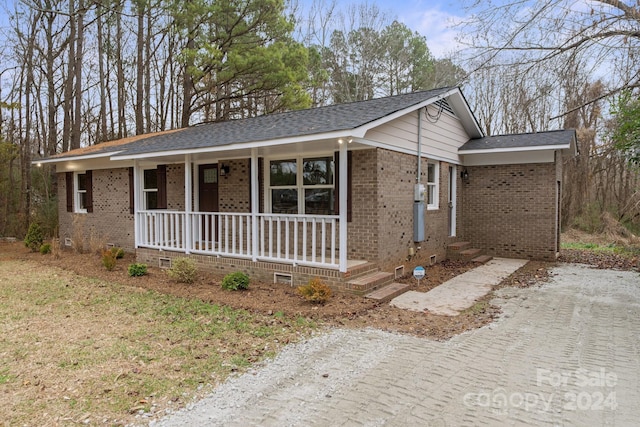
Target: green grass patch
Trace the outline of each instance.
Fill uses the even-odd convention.
[[[7,383],[11,381],[15,378],[15,376],[11,374],[7,368],[2,368],[4,369],[0,369],[0,385]]]
[[[283,343],[295,341],[317,326],[303,317],[290,318],[280,312],[270,316],[263,316],[195,299],[177,297],[87,278],[26,262],[9,261],[0,263],[0,326],[3,337],[0,358],[0,417],[10,425],[43,425],[51,423],[50,414],[65,414],[66,418],[85,422],[85,414],[91,414],[89,423],[133,423],[137,412],[165,406],[176,400],[184,401],[210,389],[229,375],[273,355]],[[22,402],[39,401],[39,405],[14,405],[12,396],[20,394]],[[41,400],[41,390],[46,390],[48,398]]]
[[[617,245],[612,243],[604,245],[595,243],[569,242],[560,244],[562,249],[591,251],[599,253],[608,253],[617,254],[623,256],[635,256],[640,255],[640,247],[634,246],[629,246]]]

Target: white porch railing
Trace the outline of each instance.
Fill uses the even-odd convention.
[[[251,213],[224,213],[196,212],[192,213],[152,210],[137,213],[138,228],[137,245],[142,247],[218,256],[233,257],[336,269],[339,269],[339,239],[338,216],[322,216],[271,214],[256,214],[256,230],[252,230],[253,218]],[[191,225],[187,231],[187,223]],[[257,250],[254,254],[254,246]]]

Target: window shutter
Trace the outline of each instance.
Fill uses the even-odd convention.
[[[86,207],[87,213],[92,213],[93,211],[93,202],[92,179],[92,170],[88,170],[85,172],[86,180],[86,203],[87,203]]]
[[[352,222],[352,152],[348,150],[347,155],[347,221]],[[340,190],[339,165],[340,159],[339,152],[335,152],[334,159],[336,167],[334,180],[335,182],[335,192],[334,214],[339,215],[340,208],[339,204]]]
[[[67,212],[73,212],[74,185],[73,179],[74,175],[73,172],[66,172],[65,176],[66,182],[66,196]]]
[[[134,186],[134,170],[133,166],[128,168],[129,188],[129,210],[130,214],[134,214],[135,205],[134,200],[134,195],[135,191]]]
[[[167,190],[166,169],[166,165],[158,165],[157,168],[157,209],[167,209]]]

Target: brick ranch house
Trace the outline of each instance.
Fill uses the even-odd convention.
[[[138,261],[168,267],[175,256],[191,256],[203,269],[223,273],[240,270],[259,280],[300,284],[318,276],[337,289],[363,292],[387,280],[380,272],[400,271],[407,261],[438,262],[447,256],[447,245],[464,240],[491,256],[554,260],[559,250],[559,225],[562,169],[561,150],[575,150],[575,132],[571,130],[485,137],[459,88],[451,87],[364,101],[209,124],[122,139],[66,152],[39,161],[56,165],[59,194],[59,233],[62,245],[73,246],[73,238],[99,236],[110,244],[136,253]]]

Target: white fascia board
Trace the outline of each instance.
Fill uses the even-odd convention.
[[[465,150],[459,149],[458,152],[460,155],[477,154],[483,154],[506,153],[516,152],[539,151],[548,151],[563,150],[571,148],[569,144],[564,144],[562,145],[534,146],[526,147],[497,148],[491,149],[483,149]]]
[[[30,163],[34,164],[60,163],[72,161],[77,161],[106,158],[112,156],[115,154],[120,153],[120,151],[116,152],[110,152],[106,153],[90,154],[77,156],[73,156],[35,160]]]
[[[356,142],[373,147],[385,149],[391,151],[417,156],[417,151],[403,148],[375,141],[368,140],[360,138],[354,138],[354,142]],[[460,159],[445,158],[445,157],[430,154],[423,151],[422,153],[422,157],[430,160],[434,160],[441,161],[456,165],[463,165]]]
[[[464,95],[460,89],[458,88],[449,92],[446,97],[453,95],[458,95],[451,99],[449,103],[452,108],[459,113],[461,109],[466,114],[458,117],[461,121],[466,130],[472,138],[477,138],[484,137],[485,135],[470,107]]]
[[[157,152],[150,152],[128,155],[124,152],[123,154],[117,153],[110,158],[113,160],[120,160],[143,159],[151,156],[157,157],[206,153],[225,152],[223,151],[234,150],[251,149],[299,143],[304,142],[333,139],[363,137],[364,133],[350,129],[346,129],[339,131],[308,135],[271,140],[229,144],[221,146],[211,147],[205,147],[189,149],[159,151]]]

